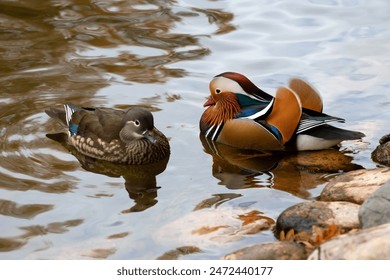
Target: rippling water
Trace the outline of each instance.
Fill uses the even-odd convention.
[[[389,1],[337,0],[278,1],[179,1],[85,1],[34,1],[1,1],[0,6],[0,153],[0,259],[72,259],[95,258],[128,259],[154,259],[175,251],[180,258],[201,259],[215,259],[245,245],[275,240],[270,230],[249,234],[240,232],[240,216],[255,212],[274,219],[287,207],[298,202],[315,198],[329,179],[344,171],[375,166],[369,157],[380,137],[389,132],[390,25]],[[345,142],[340,150],[284,156],[280,158],[259,155],[254,157],[223,146],[216,147],[199,137],[198,123],[208,91],[208,83],[214,75],[229,70],[242,72],[270,93],[294,76],[300,76],[310,81],[322,94],[326,113],[348,119],[344,126],[364,132],[367,136],[360,142]],[[159,166],[151,172],[139,169],[118,170],[111,166],[98,166],[69,151],[57,142],[46,137],[47,133],[61,132],[61,128],[43,113],[47,107],[60,107],[67,102],[88,106],[104,106],[124,109],[130,106],[143,106],[154,112],[156,126],[170,138],[172,153],[167,166]]]

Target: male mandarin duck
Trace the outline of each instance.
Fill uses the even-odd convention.
[[[323,107],[322,100],[318,92],[306,82],[297,78],[290,80],[289,87],[280,87],[274,97],[265,92],[259,88],[243,75],[235,72],[224,72],[214,77],[209,86],[211,95],[204,105],[206,109],[200,119],[200,130],[206,137],[215,141],[243,149],[264,150],[318,150],[327,149],[338,145],[341,141],[359,139],[365,136],[363,133],[339,128],[329,125],[328,122],[344,122],[344,119],[327,115],[322,112]]]
[[[45,111],[49,116],[59,121],[67,127],[68,133],[67,142],[79,152],[90,157],[111,162],[135,165],[149,164],[160,161],[169,156],[170,152],[170,147],[167,139],[164,134],[154,127],[154,121],[152,113],[142,108],[131,108],[127,111],[104,108],[83,108],[70,104],[64,104],[65,110],[51,109]]]

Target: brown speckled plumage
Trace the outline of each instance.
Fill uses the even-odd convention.
[[[68,127],[69,133],[67,142],[75,148],[79,152],[90,157],[117,163],[136,165],[148,164],[160,161],[168,157],[170,153],[170,148],[169,143],[164,134],[154,127],[152,114],[147,110],[139,108],[133,108],[126,111],[110,109],[95,109],[91,108],[85,109],[77,107],[73,105],[66,105],[65,109],[71,112],[71,119],[67,122],[64,111],[55,109],[47,110],[46,113],[50,116],[60,121]]]

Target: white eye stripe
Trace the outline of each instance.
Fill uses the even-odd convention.
[[[223,89],[223,91],[227,91],[235,93],[240,93],[244,94],[246,93],[244,89],[239,85],[239,83],[233,80],[223,77],[217,77],[216,79],[215,77],[213,82],[215,87],[215,93],[219,89],[221,92],[222,90],[220,89]]]
[[[129,124],[133,124],[138,127],[139,125],[140,127],[140,121],[138,120],[134,120],[136,121],[128,121],[125,123]]]
[[[260,97],[257,97],[251,94],[249,94],[243,89],[239,83],[231,79],[224,77],[215,77],[212,82],[215,89],[215,91],[217,95],[218,93],[216,92],[218,88],[222,92],[232,92],[237,94],[239,93],[249,97],[256,100],[264,101],[264,99]]]

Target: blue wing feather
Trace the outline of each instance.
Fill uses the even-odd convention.
[[[78,125],[74,124],[75,123],[70,123],[68,127],[69,128],[69,132],[71,136],[76,135],[78,131]]]
[[[72,115],[77,111],[82,109],[72,104],[65,104],[64,107],[65,111],[65,115],[67,126],[68,124],[69,133],[71,136],[76,135],[78,131],[78,125],[75,124],[71,122],[72,120]]]

